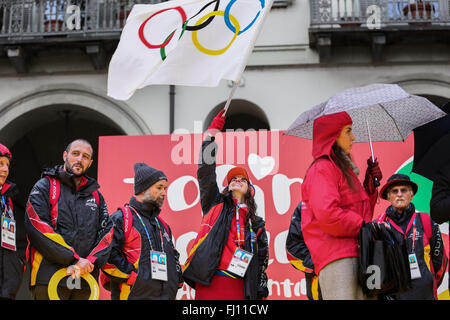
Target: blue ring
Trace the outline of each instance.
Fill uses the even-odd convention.
[[[237,0],[231,0],[227,6],[224,12],[224,17],[225,23],[230,30],[234,33],[237,32],[235,28],[232,24],[229,18],[230,11],[232,6],[236,1]],[[262,8],[263,10],[265,6],[265,0],[260,0],[261,6],[261,10],[256,14],[255,18],[251,21],[249,25],[240,31],[239,31],[238,35],[246,31],[252,26],[259,16],[261,12]]]

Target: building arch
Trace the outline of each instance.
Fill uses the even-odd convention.
[[[90,110],[99,115],[99,119],[103,117],[104,121],[109,121],[112,123],[125,134],[130,135],[151,134],[151,130],[147,125],[134,110],[124,103],[113,100],[99,93],[93,91],[81,86],[75,84],[70,87],[66,85],[63,87],[52,86],[42,87],[18,97],[3,104],[0,108],[0,131],[3,143],[11,145],[15,143],[18,138],[16,133],[18,129],[23,127],[27,123],[26,115],[33,111],[50,106],[73,106],[68,109],[84,108],[84,110]],[[41,117],[40,121],[44,122],[48,119]],[[35,127],[39,125],[39,122],[34,122]],[[10,125],[16,121],[16,124],[12,127]],[[33,129],[28,127],[26,129]]]
[[[227,119],[223,130],[231,129],[235,130],[240,129],[246,130],[250,129],[259,130],[270,130],[270,123],[265,111],[257,105],[247,100],[241,99],[233,99],[226,114]],[[205,131],[209,126],[213,119],[225,105],[224,101],[213,108],[206,117],[203,125]]]
[[[425,97],[437,106],[441,108],[444,104],[450,102],[450,77],[446,76],[430,74],[423,75],[411,75],[407,78],[402,78],[395,82],[408,92],[415,95],[419,95]]]

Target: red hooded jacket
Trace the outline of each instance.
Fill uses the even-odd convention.
[[[302,196],[303,200],[301,225],[305,241],[310,251],[315,268],[315,272],[319,274],[320,270],[329,263],[338,259],[358,256],[358,237],[363,221],[368,222],[372,221],[373,209],[376,199],[376,192],[370,199],[354,172],[349,169],[355,190],[351,188],[344,175],[331,158],[332,146],[345,126],[353,123],[346,111],[320,117],[314,121],[313,132],[313,156],[315,161],[308,170],[302,186]]]

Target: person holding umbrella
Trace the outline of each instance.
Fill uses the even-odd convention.
[[[359,231],[362,225],[372,220],[374,206],[377,198],[377,190],[374,184],[375,179],[382,180],[382,174],[377,161],[368,160],[368,165],[363,186],[358,179],[359,169],[351,159],[350,152],[355,138],[352,132],[352,120],[346,111],[322,116],[314,120],[313,127],[313,148],[312,153],[314,160],[308,169],[302,187],[302,196],[304,205],[302,209],[302,228],[305,242],[310,251],[319,280],[323,300],[338,299],[352,300],[365,298],[357,280],[358,256],[358,239]]]

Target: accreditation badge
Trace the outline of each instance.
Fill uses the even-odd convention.
[[[165,253],[163,252],[155,251],[151,250],[150,252],[151,262],[151,271],[152,279],[155,279],[164,281],[168,281],[167,270],[167,258]]]
[[[252,253],[246,251],[239,248],[236,248],[236,249],[231,261],[227,270],[228,271],[240,277],[244,277],[253,255]]]
[[[16,251],[16,222],[12,219],[5,216],[2,216],[1,221],[2,228],[1,233],[1,246],[4,248],[11,250]]]
[[[409,254],[408,259],[409,259],[409,263],[411,275],[411,279],[416,279],[421,278],[421,275],[419,267],[417,260],[417,258],[415,254]]]

